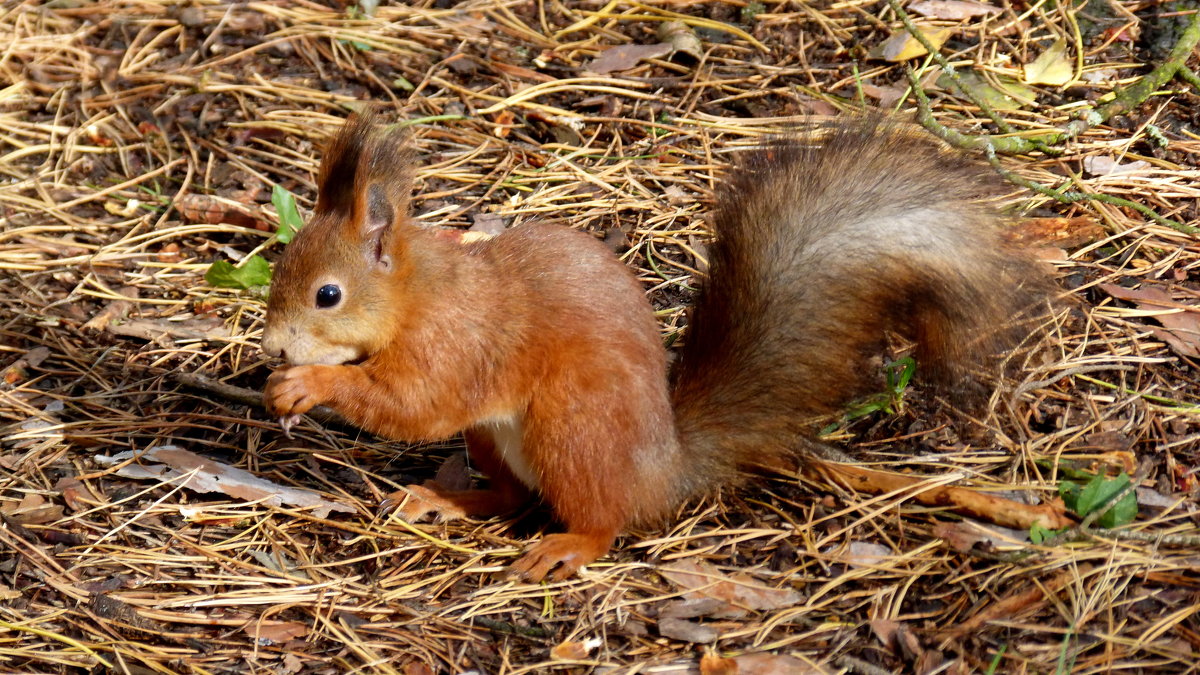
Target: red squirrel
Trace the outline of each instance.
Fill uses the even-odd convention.
[[[588,233],[557,225],[527,222],[485,241],[461,244],[409,219],[412,159],[402,140],[362,115],[351,118],[324,153],[315,212],[278,261],[269,297],[263,350],[288,362],[268,378],[265,395],[268,410],[286,422],[322,403],[369,432],[400,441],[432,441],[464,433],[470,458],[490,479],[484,489],[448,490],[433,483],[411,487],[399,510],[405,518],[487,516],[512,510],[537,496],[566,528],[532,545],[511,569],[526,580],[563,579],[607,552],[624,527],[661,520],[687,499],[735,479],[740,467],[794,455],[812,440],[812,420],[878,385],[869,363],[889,331],[914,341],[921,369],[955,377],[1004,345],[1005,325],[1035,299],[1043,271],[1028,256],[1004,243],[1001,218],[975,200],[990,190],[993,172],[931,139],[875,118],[841,123],[822,139],[784,139],[747,153],[717,193],[709,273],[692,308],[683,347],[672,373],[646,290],[606,246]]]

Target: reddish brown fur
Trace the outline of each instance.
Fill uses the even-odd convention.
[[[407,517],[485,515],[512,508],[536,491],[568,529],[535,545],[513,568],[530,579],[565,576],[607,551],[623,526],[662,517],[684,498],[734,477],[737,466],[794,451],[812,414],[827,411],[863,388],[863,358],[878,346],[885,328],[928,339],[920,358],[941,359],[951,368],[978,351],[961,349],[966,334],[991,330],[1018,302],[995,300],[997,279],[1029,271],[1028,263],[998,248],[996,219],[968,202],[983,173],[968,163],[940,154],[933,145],[870,124],[842,129],[822,152],[787,143],[755,155],[721,198],[711,280],[698,303],[672,394],[668,392],[664,353],[651,309],[632,273],[591,236],[565,228],[531,223],[484,242],[463,246],[415,226],[407,218],[409,167],[398,142],[359,117],[333,142],[322,166],[317,212],[279,261],[270,301],[263,348],[295,364],[272,374],[265,393],[271,411],[286,418],[323,403],[372,433],[404,441],[438,440],[465,430],[471,456],[492,479],[489,489],[452,492],[430,485],[412,489],[402,511]],[[316,309],[313,294],[329,282],[343,288],[344,301],[334,308]],[[896,251],[901,225],[940,244]],[[909,223],[903,216],[932,208],[930,221]],[[520,452],[505,440],[520,436]]]

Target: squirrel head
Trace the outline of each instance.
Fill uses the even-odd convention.
[[[390,290],[403,286],[412,269],[406,232],[415,228],[408,220],[412,177],[410,156],[400,134],[375,128],[372,114],[353,115],[325,151],[318,178],[318,202],[309,223],[297,233],[274,269],[262,342],[264,353],[282,357],[291,365],[321,364],[334,365],[361,360],[382,349],[404,308],[396,306],[398,298]]]

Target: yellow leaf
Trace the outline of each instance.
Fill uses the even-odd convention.
[[[869,57],[885,60],[891,62],[901,62],[922,56],[927,54],[927,50],[917,39],[907,32],[903,31],[894,34],[869,52]],[[923,28],[919,28],[922,35],[936,48],[940,47],[949,37],[953,33],[954,27],[936,28]]]
[[[1074,73],[1072,64],[1066,53],[1067,44],[1066,40],[1061,38],[1056,41],[1031,64],[1024,66],[1023,81],[1028,84],[1043,84],[1055,86],[1063,86],[1072,80]]]

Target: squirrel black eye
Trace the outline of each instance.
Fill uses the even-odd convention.
[[[341,290],[337,285],[331,284],[327,284],[318,289],[316,296],[316,305],[320,308],[327,308],[335,306],[340,302],[341,296]]]

